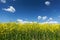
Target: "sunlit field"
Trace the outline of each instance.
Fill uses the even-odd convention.
[[[33,23],[24,23],[26,24],[18,23],[0,23],[0,40],[60,40],[60,24],[47,24]]]

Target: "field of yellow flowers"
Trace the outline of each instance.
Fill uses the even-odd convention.
[[[0,23],[0,40],[60,40],[60,24],[47,24],[33,23],[24,23],[26,24],[18,23],[19,24],[15,23]]]

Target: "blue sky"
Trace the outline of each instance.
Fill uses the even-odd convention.
[[[0,22],[13,22],[18,20],[16,19],[19,19],[29,21],[38,21],[39,20],[41,22],[45,22],[49,20],[52,21],[56,22],[60,22],[60,0],[0,0]],[[45,16],[45,20],[44,18]]]

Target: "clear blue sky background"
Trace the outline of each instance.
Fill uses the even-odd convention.
[[[60,21],[60,19],[57,17],[60,16],[60,0],[14,0],[16,1],[10,0],[6,0],[6,3],[1,3],[0,1],[0,22],[5,22],[12,21],[16,21],[17,19],[21,19],[31,21],[37,21],[37,16],[44,16],[51,17],[58,21]],[[7,8],[9,6],[13,6],[16,10],[17,11],[13,13],[7,12],[2,10],[2,8]],[[50,1],[50,5],[49,6],[45,5],[45,1]]]

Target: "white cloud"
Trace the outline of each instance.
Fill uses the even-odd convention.
[[[24,23],[27,22],[22,20],[22,19],[17,19],[17,22],[20,23]]]
[[[17,19],[18,22],[23,22],[23,20],[21,19]]]
[[[58,21],[54,21],[53,18],[49,18],[46,22],[41,22],[44,23],[50,23],[48,24],[52,23],[55,24],[56,23],[60,23]]]
[[[21,19],[17,19],[17,23],[23,23],[21,24],[28,23],[38,23],[36,21],[32,22],[33,21],[25,21]],[[55,24],[60,22],[57,21],[45,21],[47,22],[42,22],[42,24],[48,23],[49,24]]]
[[[53,24],[58,23],[60,22],[57,21],[49,21],[45,22],[42,23],[55,23]]]
[[[47,16],[43,16],[42,18],[42,16],[38,16],[37,19],[40,20],[46,20],[47,18]]]
[[[0,0],[1,3],[6,3],[7,0]],[[11,1],[15,1],[17,0],[13,0]]]
[[[54,18],[49,18],[48,21],[52,21],[53,19]]]
[[[14,12],[16,11],[14,7],[13,6],[9,6],[9,8],[3,8],[2,10],[9,12],[15,13]]]
[[[50,1],[45,1],[45,5],[49,6],[51,3]]]
[[[39,16],[37,17],[39,21],[42,17],[40,16]]]
[[[6,3],[6,0],[0,0],[2,3]]]
[[[30,21],[25,21],[21,19],[17,19],[18,24],[19,23],[24,23],[22,24],[27,23],[34,23]]]
[[[42,18],[43,20],[47,19],[47,16],[43,16]]]

